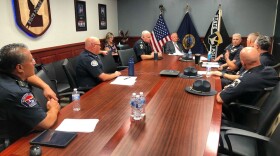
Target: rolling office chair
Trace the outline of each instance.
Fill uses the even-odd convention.
[[[280,63],[277,64],[273,66],[272,66],[276,71],[277,72],[279,77],[280,77]]]
[[[104,55],[100,55],[102,54],[98,55],[99,58],[103,64],[103,69],[104,73],[114,73],[115,71],[119,71],[124,69],[128,67],[126,66],[117,66],[117,64],[116,64],[112,55],[113,54]]]
[[[45,70],[45,71],[48,76],[52,81],[56,81],[56,84],[58,93],[68,92],[71,91],[69,83],[65,74],[62,67],[63,60],[60,60],[55,62],[43,65],[42,69]]]
[[[129,49],[131,47],[127,44],[118,44],[117,47],[120,51],[121,50]]]
[[[130,48],[130,49],[123,50],[119,50],[118,52],[122,67],[123,66],[128,66],[128,62],[131,57],[134,59],[134,63],[137,63],[137,58],[135,53],[133,49],[134,48]]]
[[[76,72],[71,63],[68,59],[64,59],[62,66],[65,73],[67,77],[71,90],[74,90],[72,89],[77,88],[78,91],[82,91],[85,92],[91,89],[93,87],[79,87],[76,80]]]
[[[253,113],[248,115],[252,115],[251,118],[243,118],[244,120],[242,125],[234,124],[229,126],[232,126],[230,127],[223,126],[221,127],[220,140],[220,145],[219,150],[224,152],[230,150],[230,147],[226,146],[224,146],[226,141],[225,135],[226,135],[227,130],[236,129],[236,128],[248,130],[252,132],[254,132],[261,135],[265,135],[272,124],[275,118],[279,115],[280,111],[280,98],[278,98],[278,97],[280,93],[280,82],[278,82],[278,83],[273,89],[270,94],[261,106],[262,107],[258,107],[249,105],[239,106],[251,110],[259,112],[255,114]],[[252,120],[247,120],[250,119]]]

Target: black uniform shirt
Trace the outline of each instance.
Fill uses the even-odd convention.
[[[242,73],[240,77],[224,88],[220,94],[221,98],[224,102],[224,103],[229,104],[230,102],[237,101],[242,103],[251,104],[255,101],[266,87],[271,87],[275,86],[278,81],[278,77],[276,72],[273,68],[269,67],[265,67],[262,65],[260,65]]]
[[[276,65],[276,62],[273,56],[268,52],[263,52],[265,53],[261,53],[260,56],[260,61],[262,65],[267,66],[272,66]]]
[[[152,48],[149,43],[144,42],[142,39],[139,39],[134,45],[133,50],[134,48],[134,51],[136,54],[138,61],[139,61],[143,60],[141,59],[141,55],[150,55],[152,52]]]
[[[100,78],[99,80],[99,75],[103,73],[103,65],[101,61],[98,57],[98,56],[86,50],[80,54],[80,55],[77,61],[76,72],[77,82],[80,88],[81,87],[93,87],[97,85],[102,82]]]
[[[6,135],[10,140],[12,142],[27,134],[45,118],[46,114],[41,106],[37,102],[34,97],[29,87],[26,82],[21,81],[16,77],[8,74],[0,73],[0,119],[1,123],[0,132],[6,132],[6,134],[0,134],[1,135]]]

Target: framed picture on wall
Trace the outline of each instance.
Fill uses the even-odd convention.
[[[87,29],[86,11],[86,2],[84,1],[74,0],[75,12],[75,17],[76,27],[76,31],[86,31]]]
[[[98,4],[99,21],[99,28],[100,30],[105,29],[107,29],[107,18],[106,5],[102,4]]]

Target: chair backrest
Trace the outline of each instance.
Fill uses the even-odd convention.
[[[43,90],[34,86],[32,86],[32,92],[35,97],[37,101],[44,110],[47,111],[47,107],[46,106],[47,100],[43,93]],[[52,83],[54,82],[51,82],[50,78],[49,78],[44,70],[40,70],[36,75],[44,81],[45,83],[49,85],[52,90],[57,94],[57,90],[54,84]]]
[[[107,54],[109,55],[101,55],[103,54],[98,55],[99,58],[103,64],[103,69],[104,73],[113,73],[117,70],[117,66],[112,55],[109,53]]]
[[[130,48],[130,49],[123,50],[119,50],[118,52],[122,67],[123,66],[128,66],[128,64],[129,58],[133,57],[132,58],[134,59],[134,63],[138,62],[137,61],[137,58],[135,53],[133,49],[134,48]]]
[[[277,64],[273,66],[272,66],[276,71],[277,72],[279,77],[280,77],[280,63]]]
[[[70,86],[73,91],[74,88],[78,88],[78,87],[76,79],[76,72],[72,65],[69,61],[68,59],[64,59],[64,61],[62,65],[63,68],[68,80]]]
[[[259,119],[258,123],[257,133],[261,134],[265,134],[269,128],[273,121],[279,113],[280,111],[280,97],[279,99],[280,91],[280,82],[278,82],[278,83],[271,92],[260,108]]]
[[[118,45],[116,46],[120,49],[118,50],[121,50],[129,49],[131,47],[127,44],[122,44],[124,45]]]
[[[77,57],[68,58],[68,60],[71,64],[74,70],[75,68],[76,70],[77,60],[79,56],[75,56]]]

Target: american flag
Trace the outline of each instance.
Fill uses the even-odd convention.
[[[154,51],[161,52],[162,52],[162,46],[168,41],[170,41],[170,34],[166,24],[163,18],[162,14],[160,14],[156,24],[152,32],[152,38],[151,43]]]

